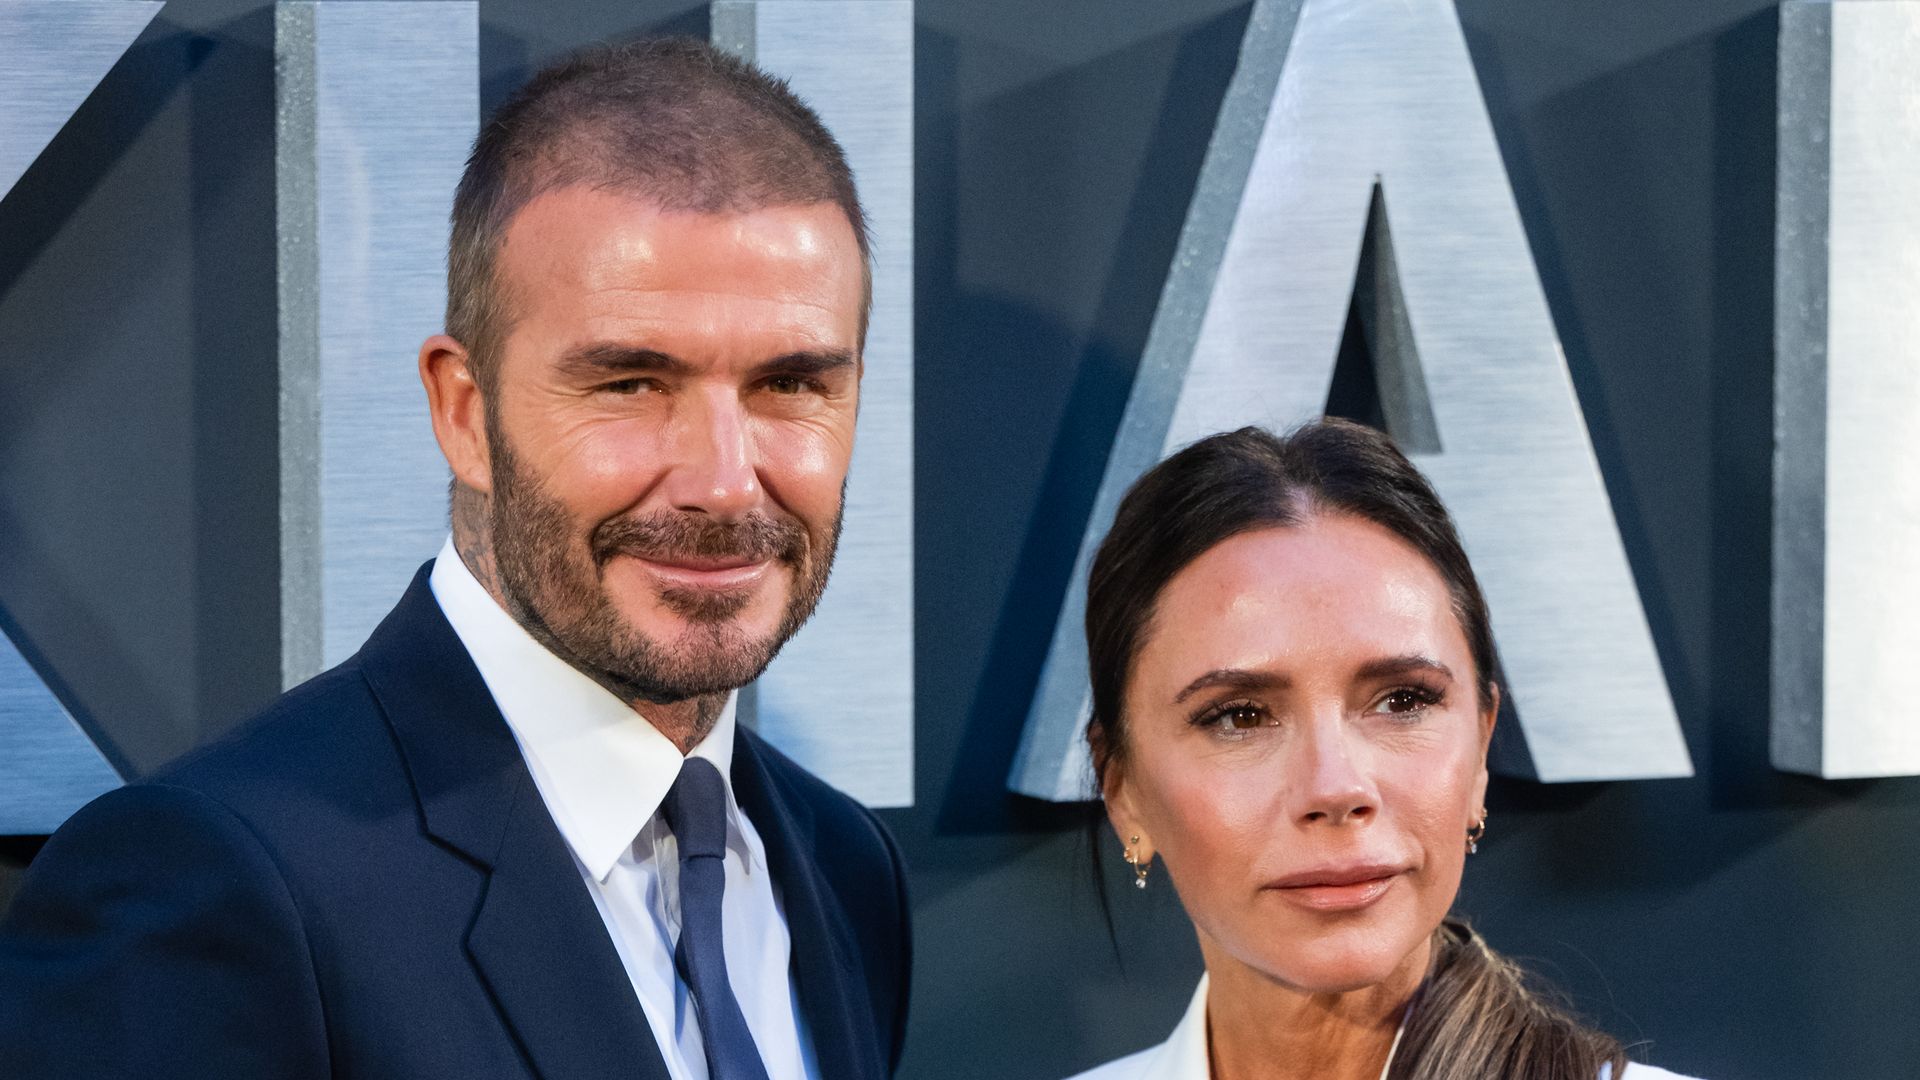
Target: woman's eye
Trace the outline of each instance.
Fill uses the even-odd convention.
[[[1424,688],[1412,687],[1404,687],[1393,690],[1383,697],[1374,711],[1391,714],[1405,714],[1414,713],[1439,704],[1441,700],[1440,695]]]
[[[1272,724],[1269,711],[1262,706],[1249,702],[1223,704],[1208,711],[1196,720],[1199,725],[1224,733],[1244,732]]]

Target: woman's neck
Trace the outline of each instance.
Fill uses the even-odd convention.
[[[1431,945],[1423,942],[1389,979],[1372,986],[1340,993],[1311,993],[1286,986],[1232,958],[1204,946],[1209,974],[1207,1013],[1212,1080],[1379,1080],[1408,1005],[1426,972]]]

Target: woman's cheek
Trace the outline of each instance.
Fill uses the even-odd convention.
[[[1225,872],[1245,870],[1282,823],[1273,816],[1272,803],[1278,785],[1245,775],[1221,775],[1214,769],[1191,772],[1176,790],[1169,792],[1169,815],[1175,833],[1159,842],[1169,851],[1170,867],[1178,863],[1209,878]]]

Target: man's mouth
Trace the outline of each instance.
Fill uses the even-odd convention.
[[[773,558],[756,558],[749,556],[704,556],[680,554],[645,554],[633,553],[629,556],[643,566],[647,572],[668,587],[706,591],[731,591],[751,588],[762,582],[778,562]]]

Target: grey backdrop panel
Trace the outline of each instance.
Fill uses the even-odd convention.
[[[743,701],[748,722],[796,760],[834,785],[873,806],[908,806],[913,802],[914,644],[913,563],[913,4],[908,0],[721,0],[711,8],[713,41],[784,77],[819,114],[846,151],[872,226],[874,292],[861,392],[858,432],[847,490],[843,537],[831,584],[811,622],[784,650]]]
[[[478,14],[476,2],[327,2],[281,3],[276,11],[281,388],[282,672],[289,685],[351,655],[400,594],[418,565],[435,553],[446,532],[446,466],[432,435],[415,359],[422,340],[442,328],[448,208],[478,122]]]
[[[162,3],[129,0],[0,0],[0,199],[4,197],[161,8]],[[121,779],[8,637],[0,629],[0,835],[49,832],[89,799],[117,785]]]
[[[5,635],[0,633],[0,835],[43,834],[51,832],[72,813],[94,797],[118,785],[122,780]]]
[[[1324,411],[1377,183],[1393,235],[1384,292],[1404,301],[1385,314],[1412,339],[1392,376],[1424,384],[1442,452],[1413,454],[1452,511],[1488,598],[1509,694],[1525,736],[1526,760],[1507,760],[1506,769],[1549,782],[1686,776],[1691,764],[1451,0],[1388,5],[1334,0],[1262,0],[1255,4],[1242,53],[1083,543],[1010,781],[1015,791],[1067,801],[1089,795],[1083,735],[1088,713],[1082,622],[1087,568],[1126,487],[1159,456],[1211,433],[1253,423],[1283,430]]]
[[[1779,768],[1830,778],[1920,774],[1920,726],[1910,714],[1911,667],[1920,650],[1920,482],[1920,438],[1913,429],[1920,408],[1920,303],[1920,3],[1907,0],[1790,1],[1781,9],[1776,250],[1772,762]]]

